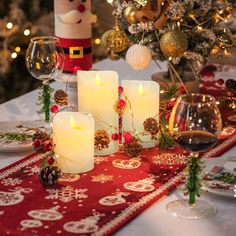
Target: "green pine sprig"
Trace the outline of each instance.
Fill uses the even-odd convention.
[[[161,116],[160,119],[159,124],[159,128],[158,141],[160,150],[165,150],[174,146],[175,143],[173,137],[170,135],[168,127],[168,123],[165,118]]]

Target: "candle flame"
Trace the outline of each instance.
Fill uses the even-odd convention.
[[[102,82],[99,74],[96,74],[96,76],[95,81],[96,85],[101,86],[102,84]]]
[[[138,90],[138,94],[141,96],[144,96],[144,89],[142,84],[140,83]]]
[[[76,129],[80,129],[75,120],[72,115],[71,117],[70,115],[70,127]]]

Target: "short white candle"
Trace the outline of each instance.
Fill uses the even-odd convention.
[[[89,115],[84,114],[77,112],[58,112],[53,119],[53,141],[55,145],[55,151],[59,168],[65,173],[83,173],[93,169],[94,167],[94,119]]]
[[[146,81],[126,80],[122,80],[122,86],[124,90],[124,94],[128,99],[131,105],[131,110],[128,106],[125,110],[123,116],[123,127],[124,131],[128,131],[132,133],[134,129],[138,132],[139,136],[143,142],[142,144],[144,148],[155,146],[154,140],[151,140],[151,135],[141,135],[144,131],[143,123],[146,119],[151,117],[156,119],[159,123],[159,84],[153,81]],[[133,118],[131,117],[133,113]]]
[[[78,97],[79,111],[84,112],[91,113],[95,120],[95,132],[98,130],[105,130],[109,135],[110,140],[109,147],[101,150],[95,150],[95,155],[109,155],[118,151],[118,141],[114,141],[110,138],[112,133],[117,132],[118,122],[118,115],[114,109],[114,105],[118,98],[118,74],[113,71],[77,71],[78,85]]]

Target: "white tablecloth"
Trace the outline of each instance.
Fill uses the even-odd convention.
[[[174,191],[154,204],[129,223],[117,231],[115,235],[120,236],[128,235],[131,236],[141,236],[145,235],[150,236],[168,236],[172,235],[185,236],[236,236],[236,198],[231,198],[221,197],[208,193],[205,194],[200,198],[205,199],[215,205],[217,209],[217,215],[213,218],[201,220],[187,220],[176,218],[170,215],[165,208],[166,204],[175,199],[184,198],[180,190],[174,190]],[[40,118],[37,114],[38,107],[36,105],[38,91],[36,90],[18,98],[0,105],[0,121],[21,120],[36,120]],[[115,61],[111,61],[107,59],[95,64],[94,68],[101,70],[114,70],[118,72],[120,76],[120,79],[150,79],[152,74],[160,70],[154,63],[146,70],[138,72],[131,69],[123,60]],[[4,167],[29,154],[29,153],[0,153],[0,168]],[[230,156],[236,156],[236,147],[233,148],[220,157],[221,160]],[[57,83],[53,83],[53,87],[58,88],[65,88],[65,84],[61,84]],[[162,63],[162,70],[165,70],[166,66]],[[215,159],[216,163],[219,159]]]

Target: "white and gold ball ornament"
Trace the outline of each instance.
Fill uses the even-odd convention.
[[[188,40],[186,34],[182,32],[177,30],[173,30],[173,31],[168,32],[163,35],[160,40],[160,46],[161,50],[167,57],[171,57],[175,58],[176,57],[180,57],[187,51],[188,47]]]
[[[141,70],[147,68],[151,62],[152,58],[152,55],[150,51],[147,46],[136,44],[135,44],[129,48],[126,54],[126,61],[133,69],[137,70]]]

